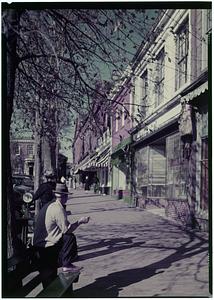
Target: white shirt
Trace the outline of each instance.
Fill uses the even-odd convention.
[[[45,205],[40,211],[37,219],[35,228],[34,233],[33,244],[34,246],[43,247],[49,247],[54,245],[59,241],[62,236],[68,229],[70,224],[69,223],[67,219],[67,215],[65,210],[59,200],[57,200],[49,204]]]

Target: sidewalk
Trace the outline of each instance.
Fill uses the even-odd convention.
[[[94,195],[91,191],[87,194],[83,191],[74,191],[73,199],[69,200],[67,208],[72,211],[71,221],[85,215],[91,215],[91,222],[76,229],[76,234],[79,246],[80,259],[76,264],[84,267],[78,283],[74,285],[75,297],[158,297],[170,296],[177,297],[184,296],[188,297],[209,296],[208,287],[208,245],[206,233],[194,233],[182,231],[179,226],[151,212],[141,211],[131,208],[121,200],[114,200],[109,196]]]
[[[91,219],[89,223],[80,226],[75,232],[79,247],[79,259],[75,264],[84,267],[78,283],[74,283],[74,297],[88,298],[119,297],[209,297],[208,270],[208,242],[206,233],[185,232],[177,225],[149,211],[131,208],[121,200],[115,200],[111,196],[95,195],[91,191],[73,190],[73,196],[68,200],[67,210],[72,212],[68,217],[73,223],[81,217],[90,215]]]

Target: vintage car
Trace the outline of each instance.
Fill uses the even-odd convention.
[[[31,176],[25,175],[13,175],[12,178],[13,185],[14,199],[14,203],[16,214],[17,215],[21,217],[27,207],[31,209],[32,211],[34,208],[34,204],[32,200],[33,199],[34,187],[34,183]]]

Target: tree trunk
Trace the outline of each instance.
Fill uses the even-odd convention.
[[[42,121],[40,115],[40,107],[36,112],[35,121],[36,119],[35,130],[35,136],[34,140],[35,150],[35,168],[34,187],[34,192],[37,190],[41,182],[42,166],[42,139],[41,135],[42,131]],[[40,208],[40,201],[39,199],[35,201],[35,218],[36,218],[39,212]]]
[[[2,62],[6,72],[6,92],[4,93],[3,106],[4,108],[6,104],[5,126],[7,155],[6,160],[6,166],[7,190],[6,188],[7,196],[7,204],[5,205],[7,213],[7,253],[8,257],[12,256],[15,252],[19,250],[18,243],[16,228],[16,224],[14,207],[13,202],[13,194],[12,179],[11,170],[10,147],[10,130],[11,118],[13,110],[13,103],[15,83],[15,76],[17,65],[16,47],[17,45],[17,33],[19,25],[19,14],[16,10],[12,9],[5,10],[5,17],[6,25],[3,29],[3,43],[6,48],[3,52],[3,58]]]

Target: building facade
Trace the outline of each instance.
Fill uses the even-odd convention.
[[[208,38],[210,27],[210,11],[198,9],[167,10],[153,29],[153,40],[149,42],[139,51],[134,64],[135,84],[134,103],[142,105],[142,114],[136,114],[136,107],[133,113],[138,120],[138,124],[133,129],[133,142],[132,147],[134,151],[133,162],[133,183],[132,192],[137,205],[141,207],[153,206],[165,208],[166,214],[186,224],[193,224],[200,226],[206,226],[208,217],[208,191],[208,166],[207,162],[208,154],[208,117],[207,113],[208,103]]]
[[[132,107],[132,82],[131,78],[129,78],[122,83],[113,99],[112,135],[111,171],[112,177],[112,194],[129,202],[131,199],[131,166],[130,147],[132,140],[130,131],[132,127],[132,121],[131,117]]]
[[[94,126],[92,126],[92,122],[96,122],[87,115],[84,120],[77,120],[76,125],[75,135],[73,145],[74,173],[77,183],[77,187],[79,186],[84,187],[86,182],[86,177],[91,188],[94,188],[95,182],[98,181],[99,183],[99,192],[103,194],[110,194],[111,186],[110,166],[111,140],[111,124],[110,117],[100,109],[96,113],[96,120],[99,125],[96,131]]]
[[[34,176],[34,140],[28,139],[12,139],[11,142],[11,161],[12,173],[15,174],[23,174],[27,175]]]
[[[208,114],[211,97],[209,86],[209,58],[211,31],[211,9],[170,9],[162,11],[151,30],[147,35],[147,39],[138,50],[130,67],[131,71],[119,87],[115,86],[111,98],[110,123],[104,123],[100,136],[94,136],[93,129],[90,134],[95,140],[93,151],[87,152],[77,134],[75,141],[74,148],[76,155],[76,173],[81,168],[86,171],[93,167],[100,181],[100,186],[104,192],[111,190],[112,195],[128,200],[134,205],[141,208],[161,208],[167,216],[176,220],[180,223],[195,227],[206,229],[208,225],[209,202],[211,198],[209,186],[208,165],[209,154],[208,147]],[[99,113],[102,119],[106,117],[101,107]],[[85,149],[81,153],[80,148]]]

